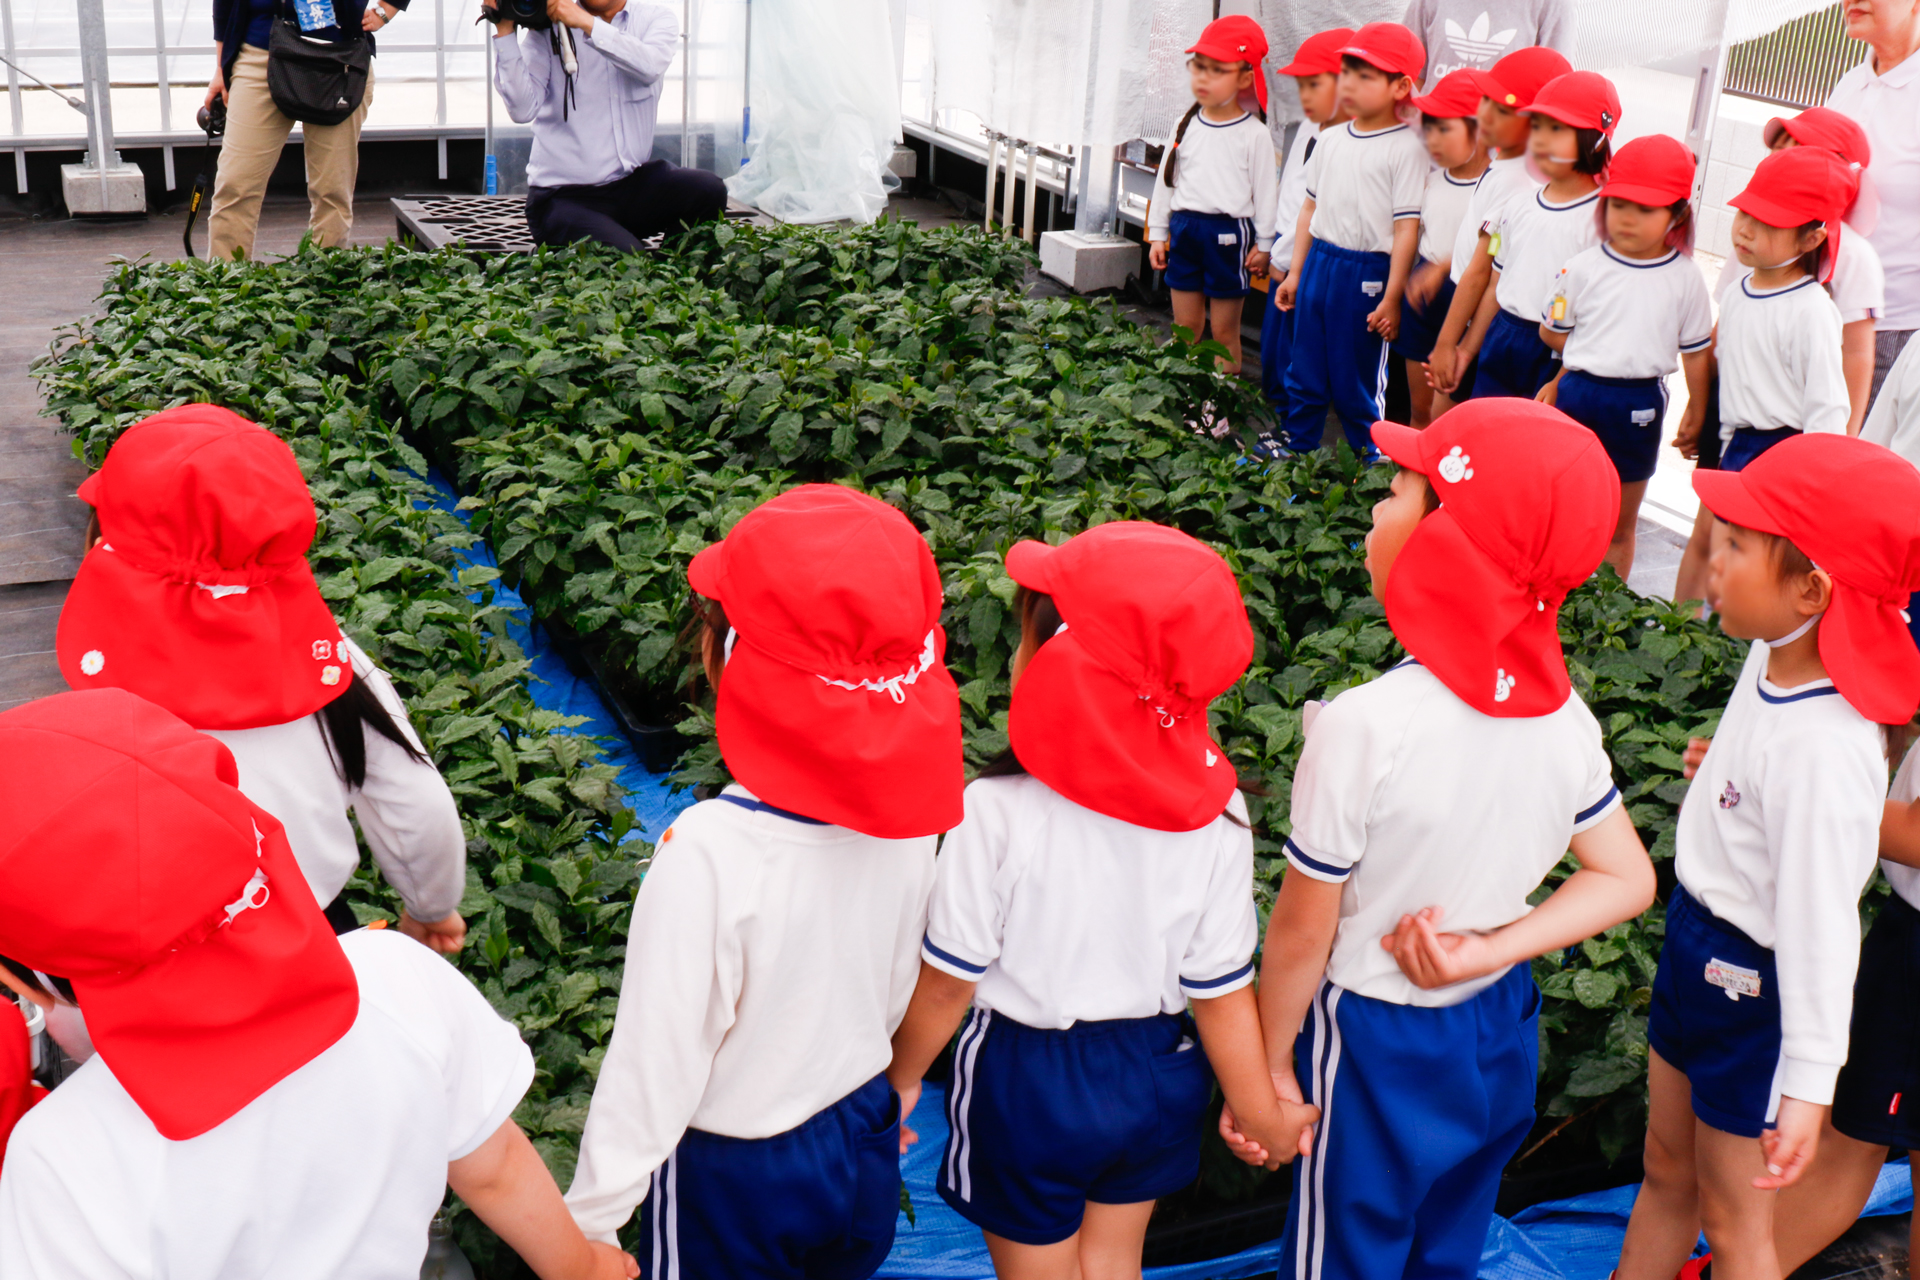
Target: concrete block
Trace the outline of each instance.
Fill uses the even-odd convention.
[[[1143,272],[1143,247],[1126,238],[1068,231],[1045,232],[1039,240],[1040,268],[1043,273],[1079,293],[1124,286],[1129,277]]]
[[[904,179],[917,177],[917,153],[913,148],[897,144],[888,164],[888,170],[897,177]]]
[[[144,214],[147,210],[144,175],[138,166],[126,162],[109,166],[104,173],[81,164],[61,165],[63,196],[70,214],[75,216]]]

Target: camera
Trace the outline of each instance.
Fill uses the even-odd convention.
[[[512,21],[519,27],[535,31],[548,30],[553,25],[544,0],[491,0],[482,8],[482,18],[488,22]]]
[[[196,116],[197,125],[209,138],[223,136],[226,128],[227,118],[227,108],[224,99],[216,97],[209,104],[201,106]]]

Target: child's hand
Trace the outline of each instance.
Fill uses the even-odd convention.
[[[1245,263],[1250,273],[1257,275],[1263,275],[1268,273],[1270,269],[1270,254],[1257,248],[1250,249],[1246,257]]]
[[[1218,1130],[1230,1151],[1246,1163],[1272,1168],[1284,1161],[1275,1161],[1268,1148],[1242,1132],[1230,1106],[1223,1106]],[[1277,1097],[1284,1107],[1303,1108],[1314,1117],[1307,1121],[1297,1140],[1296,1147],[1298,1156],[1310,1155],[1313,1138],[1313,1125],[1317,1123],[1318,1109],[1304,1103],[1303,1095],[1293,1072],[1273,1072],[1271,1077]]]
[[[1157,271],[1164,271],[1167,265],[1168,253],[1168,241],[1157,240],[1150,243],[1149,257],[1151,268]]]
[[[1284,311],[1294,309],[1297,292],[1297,283],[1292,272],[1289,272],[1285,279],[1279,285],[1275,304],[1277,308]]]
[[[1497,955],[1487,935],[1440,933],[1434,927],[1441,914],[1438,907],[1428,907],[1413,915],[1403,915],[1395,932],[1382,938],[1382,947],[1391,952],[1402,971],[1417,986],[1426,990],[1437,989],[1489,973],[1508,962]]]
[[[1829,1108],[1784,1095],[1780,1100],[1775,1129],[1762,1134],[1759,1140],[1769,1173],[1753,1180],[1752,1185],[1760,1190],[1776,1190],[1794,1183],[1812,1161]]]
[[[1694,778],[1711,744],[1711,738],[1690,737],[1683,755],[1683,778],[1690,780]]]
[[[639,1264],[633,1257],[615,1246],[596,1241],[587,1241],[592,1268],[584,1274],[583,1280],[637,1280],[640,1274]]]
[[[922,1092],[922,1081],[916,1080],[903,1088],[896,1088],[900,1101],[900,1135],[899,1152],[902,1157],[906,1155],[910,1146],[918,1142],[918,1133],[908,1125],[907,1121],[915,1107]]]
[[[1545,405],[1552,406],[1557,405],[1557,390],[1559,375],[1557,375],[1539,390],[1534,397],[1536,401]]]
[[[1450,396],[1458,384],[1458,375],[1455,368],[1457,347],[1442,340],[1436,343],[1425,366],[1428,383],[1435,390]]]
[[[1694,406],[1690,404],[1677,429],[1672,445],[1683,457],[1690,460],[1697,459],[1699,440],[1704,421],[1704,405],[1697,414]]]
[[[1448,268],[1439,263],[1427,263],[1415,270],[1408,281],[1405,294],[1406,300],[1418,308],[1423,308],[1436,295],[1441,284],[1448,276]]]
[[[1388,341],[1397,340],[1400,324],[1399,305],[1397,299],[1390,304],[1385,300],[1367,316],[1367,328]]]

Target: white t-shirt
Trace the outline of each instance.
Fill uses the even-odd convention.
[[[1920,909],[1920,869],[1882,858],[1880,868],[1894,892],[1910,905]],[[1920,751],[1910,748],[1889,789],[1888,799],[1909,804],[1920,799]]]
[[[351,810],[379,867],[416,920],[440,920],[456,910],[464,893],[466,843],[458,809],[449,787],[430,760],[416,760],[387,738],[363,726],[367,777],[362,788],[350,788],[335,763],[324,729],[314,715],[288,723],[251,729],[204,731],[228,746],[237,763],[240,791],[283,823],[293,855],[323,908],[336,897],[360,863]],[[404,706],[389,680],[352,641],[345,641],[356,679],[365,681],[405,736],[420,747]]]
[[[615,1024],[594,1092],[567,1204],[588,1236],[612,1243],[646,1193],[649,1179],[690,1129],[757,1140],[788,1131],[867,1083],[891,1062],[890,1040],[915,989],[937,838],[887,840],[771,812],[738,784],[682,813],[661,840],[636,897]]]
[[[1884,267],[1886,304],[1876,327],[1883,332],[1920,329],[1920,54],[1908,57],[1882,75],[1875,75],[1871,58],[1841,76],[1825,104],[1856,121],[1867,134],[1872,150],[1871,173],[1880,198],[1880,215],[1871,239]]]
[[[1890,449],[1920,468],[1920,341],[1909,340],[1890,370],[1865,420],[1861,433],[1862,438]]]
[[[1832,273],[1826,287],[1840,313],[1843,324],[1877,318],[1885,307],[1885,282],[1883,268],[1877,253],[1867,238],[1848,228],[1841,235]],[[1715,287],[1716,298],[1723,301],[1728,290],[1751,270],[1739,263],[1737,256],[1728,256],[1723,262]]]
[[[1456,232],[1449,276],[1457,285],[1478,245],[1478,239],[1483,231],[1497,232],[1509,205],[1518,199],[1528,198],[1543,188],[1528,172],[1524,155],[1510,158],[1494,159],[1479,180],[1470,196],[1465,214]]]
[[[1290,269],[1291,257],[1297,233],[1297,224],[1306,196],[1306,165],[1323,130],[1311,121],[1302,121],[1297,129],[1280,174],[1275,223],[1276,231],[1270,252],[1273,262],[1272,271],[1275,277]]]
[[[1815,1104],[1830,1104],[1836,1074],[1847,1058],[1852,988],[1861,944],[1857,904],[1874,868],[1887,782],[1882,731],[1850,705],[1826,679],[1784,690],[1764,679],[1770,651],[1765,642],[1754,642],[1706,756],[1685,796],[1678,821],[1675,871],[1680,884],[1713,915],[1775,953],[1783,1034],[1779,1093]]]
[[[1501,307],[1512,315],[1537,324],[1546,309],[1557,273],[1576,255],[1602,242],[1597,213],[1600,198],[1598,190],[1565,204],[1550,203],[1542,187],[1531,198],[1510,201],[1499,225],[1499,238],[1493,268],[1500,273],[1495,295]]]
[[[1528,897],[1560,861],[1573,835],[1603,821],[1620,803],[1597,721],[1575,692],[1551,715],[1516,718],[1490,717],[1467,705],[1424,666],[1410,659],[1332,700],[1319,714],[1305,744],[1292,787],[1292,834],[1285,847],[1294,873],[1343,886],[1338,930],[1326,977],[1345,991],[1405,1006],[1442,1007],[1463,1002],[1500,979],[1506,970],[1430,992],[1414,986],[1381,944],[1404,915],[1437,905],[1446,932],[1492,931],[1528,914]]]
[[[1676,249],[1659,259],[1641,261],[1622,257],[1604,242],[1574,256],[1557,276],[1541,319],[1556,331],[1570,334],[1563,352],[1564,367],[1607,378],[1639,379],[1663,377],[1679,368],[1679,355],[1706,350],[1713,338],[1712,308],[1704,278],[1694,260]]]
[[[1461,228],[1480,178],[1456,179],[1446,169],[1435,165],[1429,171],[1420,214],[1421,224],[1418,255],[1429,262],[1438,262],[1454,253]]]
[[[1842,362],[1840,314],[1829,296],[1810,276],[1770,291],[1755,292],[1748,270],[1723,294],[1715,350],[1720,369],[1721,437],[1728,442],[1738,426],[1767,430],[1791,427],[1806,432],[1844,433],[1851,411]]]
[[[1251,831],[1223,816],[1193,832],[1168,832],[1145,828],[1083,808],[1029,775],[975,780],[965,791],[965,817],[944,843],[923,952],[926,963],[977,985],[974,1004],[1031,1027],[1059,1030],[1080,1021],[1142,1018],[1184,1010],[1188,997],[1215,998],[1252,983],[1258,922],[1252,894],[1253,850]],[[1227,810],[1244,823],[1245,802],[1235,791]]]
[[[184,1142],[164,1139],[99,1056],[88,1061],[20,1122],[10,1141],[0,1182],[0,1274],[11,1280],[341,1280],[418,1280],[430,1221],[445,1195],[448,1163],[474,1152],[509,1118],[534,1076],[533,1058],[513,1025],[499,1017],[469,981],[442,958],[396,932],[362,930],[339,939],[359,981],[360,1011],[348,1034],[214,1129]]]
[[[1391,252],[1396,221],[1419,217],[1431,161],[1419,131],[1404,123],[1362,133],[1353,121],[1319,134],[1318,143],[1306,166],[1306,190],[1316,207],[1308,229],[1313,239],[1358,252]]]
[[[1172,211],[1218,214],[1254,222],[1255,244],[1268,244],[1274,236],[1280,187],[1270,130],[1256,115],[1245,113],[1228,122],[1214,123],[1201,114],[1194,115],[1180,144],[1172,189],[1167,188],[1165,161],[1156,177],[1149,215],[1148,239],[1166,239]],[[1167,154],[1173,154],[1173,138],[1167,140]]]

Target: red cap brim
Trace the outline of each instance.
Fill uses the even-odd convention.
[[[293,722],[314,713],[341,695],[352,682],[353,670],[343,651],[342,634],[304,558],[289,564],[277,577],[225,595],[133,566],[104,542],[87,553],[70,589],[56,628],[56,655],[63,676],[72,689],[123,688],[167,709],[197,729],[239,730]]]
[[[1728,199],[1728,206],[1747,213],[1761,222],[1777,228],[1798,227],[1808,220],[1803,218],[1759,192],[1745,190]]]
[[[1695,470],[1692,477],[1692,485],[1701,501],[1713,515],[1732,524],[1777,536],[1786,536],[1780,523],[1756,497],[1742,479],[1742,473],[1718,470]]]
[[[1466,73],[1483,96],[1515,110],[1522,108],[1525,104],[1518,101],[1517,95],[1513,95],[1488,72],[1469,68]],[[1504,100],[1511,95],[1517,99],[1510,104]]]
[[[353,1026],[360,1005],[356,976],[292,855],[279,821],[250,804],[260,836],[260,866],[267,878],[265,903],[239,913],[203,940],[182,945],[159,960],[121,978],[73,978],[93,1042],[118,1081],[166,1139],[182,1142],[213,1129],[338,1041]]]
[[[1662,207],[1671,205],[1676,201],[1690,196],[1690,190],[1676,194],[1644,184],[1628,182],[1610,182],[1600,190],[1602,198],[1618,198],[1650,207]]]
[[[1371,436],[1377,448],[1398,465],[1426,475],[1427,467],[1419,447],[1424,433],[1407,425],[1378,420],[1371,428]]]

